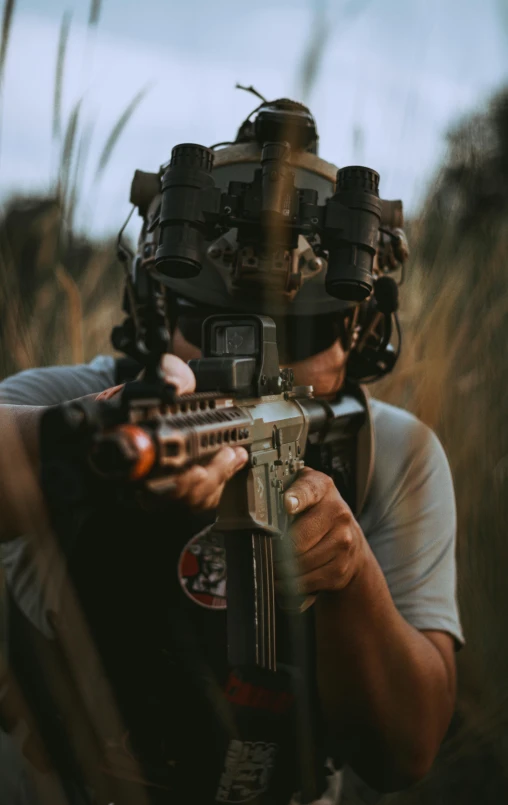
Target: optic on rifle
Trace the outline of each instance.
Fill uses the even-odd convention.
[[[276,335],[276,328],[273,320],[265,316],[216,315],[207,318],[203,324],[203,357],[189,361],[189,365],[195,375],[198,390],[230,392],[236,395],[255,397],[281,393],[286,390],[284,373],[280,372]]]

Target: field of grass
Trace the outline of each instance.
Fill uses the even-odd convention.
[[[505,635],[508,612],[508,536],[508,429],[505,406],[507,361],[508,307],[506,284],[508,265],[508,197],[504,186],[508,153],[504,134],[508,120],[508,94],[500,93],[486,113],[461,124],[450,138],[450,151],[421,219],[411,225],[412,257],[407,286],[403,289],[402,308],[404,351],[395,373],[376,387],[376,395],[412,411],[438,432],[449,456],[455,483],[458,514],[458,570],[460,607],[467,644],[458,656],[459,686],[457,714],[451,733],[430,776],[412,792],[386,799],[397,804],[500,803],[508,799],[508,646]]]
[[[508,298],[506,292],[508,258],[508,95],[501,94],[486,113],[464,122],[451,136],[449,153],[421,216],[409,226],[412,253],[402,294],[403,352],[396,371],[373,390],[377,396],[411,410],[438,432],[448,454],[455,482],[459,522],[458,543],[459,597],[467,645],[459,654],[459,692],[456,719],[430,776],[414,790],[383,800],[396,805],[499,805],[508,801],[508,545],[508,427],[505,412],[508,328]],[[60,118],[61,84],[69,22],[63,19],[55,85],[54,136],[62,154],[54,186],[46,198],[13,198],[0,214],[0,378],[32,366],[81,362],[111,349],[108,338],[113,324],[121,321],[122,270],[115,261],[114,242],[95,243],[74,234],[73,218],[80,177],[79,161],[86,153],[86,137],[79,125],[79,104],[64,127]],[[136,97],[106,142],[98,169],[106,169],[109,154],[136,104]],[[0,43],[0,86],[14,4],[12,0],[4,6],[4,20]],[[97,25],[101,2],[91,3],[90,27]]]
[[[0,222],[0,270],[1,274],[0,297],[0,372],[2,376],[34,366],[83,362],[102,352],[111,352],[109,336],[112,325],[121,319],[123,271],[116,259],[114,242],[93,243],[71,237],[62,237],[62,211],[56,199],[23,199],[11,204]]]

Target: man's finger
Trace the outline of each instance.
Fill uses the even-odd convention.
[[[199,465],[192,467],[175,477],[175,489],[171,496],[178,499],[186,498],[190,506],[199,506],[206,499],[214,495],[221,486],[226,482],[246,463],[248,456],[247,451],[243,448],[223,447],[206,466]]]
[[[324,474],[308,468],[303,468],[295,481],[286,492],[284,499],[286,509],[289,514],[298,514],[315,505],[331,490],[335,488],[332,479],[328,476]]]
[[[161,369],[166,383],[174,385],[178,394],[184,394],[194,392],[196,384],[195,376],[189,366],[177,356],[169,354],[165,354],[162,358],[161,363]]]
[[[177,475],[172,476],[173,486],[169,492],[168,497],[179,500],[186,497],[189,493],[191,489],[195,488],[206,482],[207,476],[207,471],[205,467],[198,465],[193,466]]]
[[[331,561],[326,564],[294,579],[289,579],[285,580],[281,578],[276,582],[275,586],[277,594],[290,595],[296,592],[299,594],[312,594],[322,590],[325,584],[330,589],[339,590],[346,586],[348,578],[347,576],[341,576],[337,570],[335,562]]]
[[[210,463],[206,466],[207,476],[200,486],[199,492],[200,497],[205,498],[211,496],[222,486],[234,476],[245,464],[248,458],[248,452],[243,448],[238,448],[224,447],[216,454]]]
[[[331,560],[338,557],[345,549],[337,545],[336,535],[331,531],[323,537],[309,550],[304,553],[298,554],[296,552],[291,561],[283,560],[276,560],[275,565],[276,576],[282,578],[287,575],[292,576],[304,575],[314,569],[326,564]]]
[[[202,511],[209,511],[217,509],[224,489],[224,485],[222,485],[211,495],[203,500],[198,504],[197,508]]]
[[[300,556],[307,552],[320,542],[337,520],[337,505],[335,500],[330,500],[326,499],[321,500],[319,506],[311,506],[296,517],[289,529],[288,533],[295,556]]]

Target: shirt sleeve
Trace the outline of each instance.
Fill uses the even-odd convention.
[[[115,362],[113,356],[98,356],[88,364],[30,369],[4,379],[0,384],[0,404],[37,406],[54,405],[101,391],[115,385]]]
[[[395,605],[403,617],[418,630],[446,631],[454,638],[458,647],[464,643],[456,596],[456,513],[453,483],[448,461],[437,436],[419,420],[400,409],[374,402],[373,409],[376,455],[372,484],[366,506],[360,518],[360,523],[383,572]]]

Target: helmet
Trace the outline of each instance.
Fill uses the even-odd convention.
[[[172,320],[177,320],[186,339],[199,346],[201,321],[209,313],[225,311],[268,315],[275,320],[282,360],[300,360],[325,349],[344,334],[344,315],[357,305],[330,296],[326,289],[327,253],[321,248],[319,236],[298,236],[296,248],[272,251],[269,255],[258,253],[255,247],[238,245],[236,228],[206,242],[198,276],[182,278],[168,275],[156,270],[155,256],[159,240],[159,218],[161,207],[161,181],[164,165],[157,175],[136,171],[131,190],[131,200],[138,208],[143,220],[134,267],[135,272],[147,271],[164,286],[172,308]],[[289,162],[296,188],[317,192],[317,204],[322,205],[334,192],[338,168],[317,155],[318,136],[315,122],[307,107],[286,99],[263,103],[240,126],[234,142],[213,145],[214,155],[212,174],[215,185],[223,193],[227,192],[231,182],[250,183],[261,166],[262,146],[268,141],[289,142],[290,148]],[[402,222],[402,206],[400,202],[382,202],[382,219],[390,218],[389,224],[400,226]]]

